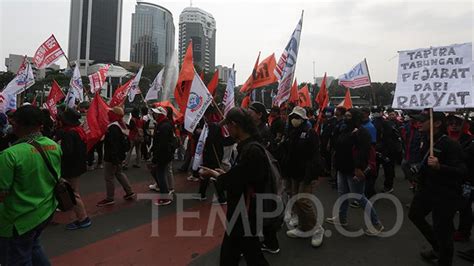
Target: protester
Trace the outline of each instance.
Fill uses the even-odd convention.
[[[173,139],[173,128],[171,123],[167,117],[167,111],[162,107],[151,108],[153,114],[153,118],[155,122],[155,129],[153,138],[152,157],[152,163],[151,167],[154,179],[158,185],[160,192],[160,198],[155,203],[155,205],[162,206],[168,205],[172,203],[172,199],[169,194],[169,190],[168,183],[166,179],[166,172],[173,159],[174,154]]]
[[[393,186],[395,175],[395,165],[398,156],[400,156],[402,147],[401,142],[400,134],[397,126],[393,120],[385,120],[383,116],[383,111],[381,107],[377,107],[372,110],[373,120],[372,122],[376,128],[377,136],[376,150],[377,154],[377,177],[378,175],[378,170],[381,164],[383,166],[385,179],[383,193],[391,193],[394,191]],[[391,109],[388,113],[393,113]]]
[[[0,152],[6,149],[10,146],[10,144],[7,137],[8,119],[6,115],[7,114],[0,113]]]
[[[319,139],[311,124],[308,120],[305,109],[298,106],[293,109],[289,116],[288,149],[287,164],[286,168],[292,168],[287,173],[290,181],[292,194],[294,196],[303,193],[308,193],[313,194],[315,187],[315,181],[319,176],[321,169],[319,145]],[[324,230],[320,224],[317,224],[315,207],[310,199],[302,198],[296,201],[293,210],[296,215],[290,222],[290,226],[295,226],[297,227],[286,232],[288,237],[297,238],[301,238],[312,237],[311,242],[311,246],[318,247],[322,245],[324,234]]]
[[[96,206],[101,207],[115,204],[114,198],[115,190],[115,184],[114,179],[118,180],[125,192],[124,199],[127,200],[133,200],[137,196],[132,190],[129,180],[122,170],[123,164],[130,146],[128,139],[128,131],[123,120],[124,112],[121,107],[113,107],[108,114],[110,123],[104,139],[104,157],[105,167],[104,172],[106,187],[106,198],[98,202]]]
[[[474,139],[469,130],[469,123],[465,118],[460,115],[449,115],[447,118],[447,129],[448,135],[452,140],[456,141],[460,144],[463,151],[464,161],[468,167],[468,173],[462,181],[463,182],[462,187],[463,189],[462,194],[463,196],[460,202],[459,215],[459,225],[457,230],[454,235],[454,240],[461,242],[469,241],[471,234],[473,218],[472,213],[472,206],[471,187],[474,182],[472,182],[474,177],[472,169],[473,169],[474,157]]]
[[[333,165],[335,161],[334,158],[335,150],[335,146],[343,125],[344,125],[344,116],[346,112],[347,111],[345,107],[339,106],[335,109],[334,115],[336,119],[334,129],[332,133],[332,135],[330,139],[329,146],[331,153],[332,159]],[[337,187],[338,182],[337,181],[337,171],[334,171],[335,175],[329,181],[329,183],[333,185],[333,187]],[[334,168],[334,164],[332,167]]]
[[[82,174],[86,172],[87,149],[86,144],[86,134],[81,126],[80,120],[81,116],[78,112],[68,108],[64,112],[59,113],[58,126],[56,137],[57,142],[61,145],[62,154],[61,169],[61,177],[66,179],[71,185],[74,190],[76,200],[76,204],[73,209],[76,219],[75,221],[67,225],[65,229],[74,230],[84,228],[91,226],[91,221],[87,214],[84,203],[79,193],[79,179]]]
[[[222,168],[223,150],[223,138],[221,128],[218,123],[219,121],[219,117],[215,115],[217,114],[217,110],[211,105],[207,110],[204,118],[207,124],[208,128],[208,133],[203,150],[202,159],[202,166],[212,169],[218,168]],[[206,192],[210,182],[214,183],[216,192],[217,199],[213,199],[213,204],[219,205],[223,205],[227,204],[224,188],[220,184],[216,182],[212,182],[209,177],[202,177],[200,181],[199,192],[193,198],[197,200],[203,201],[207,199]]]
[[[41,234],[52,218],[57,206],[57,202],[53,193],[56,182],[55,178],[49,170],[40,153],[28,142],[35,141],[42,147],[57,176],[61,174],[61,148],[57,143],[41,134],[41,128],[43,124],[43,112],[36,107],[31,105],[21,107],[14,113],[12,122],[14,134],[19,138],[12,147],[8,148],[0,153],[0,265],[50,265],[39,241]]]
[[[101,140],[94,145],[88,153],[87,166],[88,164],[87,171],[91,171],[95,169],[103,169],[104,167],[103,162],[104,146],[104,142],[103,137]],[[95,167],[92,165],[94,165],[95,157],[95,153],[97,153],[97,163]]]
[[[267,160],[264,152],[256,143],[257,128],[249,111],[238,107],[234,107],[227,113],[224,123],[227,127],[230,134],[237,142],[238,157],[233,167],[226,173],[221,169],[214,170],[207,168],[202,168],[200,174],[205,177],[210,177],[217,178],[218,182],[222,183],[226,190],[228,198],[227,219],[227,229],[221,246],[220,261],[221,266],[235,266],[239,265],[239,261],[242,253],[247,265],[269,265],[262,253],[259,239],[256,235],[257,226],[256,223],[257,218],[256,207],[256,195],[263,192],[265,181],[268,177],[268,166],[264,162]],[[229,224],[235,214],[237,218],[234,224]],[[250,232],[246,232],[244,224],[249,225]],[[253,191],[252,195],[249,195],[249,191]],[[248,202],[247,208],[245,202]]]
[[[332,162],[332,157],[330,149],[330,140],[337,122],[336,118],[334,116],[334,109],[331,107],[327,107],[323,109],[323,116],[324,120],[320,128],[321,147],[320,148],[321,152],[321,156],[324,161],[324,176],[331,176]]]
[[[446,119],[444,114],[439,112],[433,112],[433,150],[434,154],[430,155],[429,135],[430,133],[430,113],[423,113],[412,117],[422,123],[420,130],[425,134],[428,141],[423,143],[420,152],[424,156],[418,169],[413,170],[419,175],[418,180],[418,188],[410,207],[408,217],[420,231],[433,249],[421,252],[421,256],[428,261],[432,261],[438,259],[438,265],[443,266],[452,265],[453,254],[454,250],[453,245],[453,219],[462,194],[461,187],[462,179],[466,176],[467,170],[463,160],[462,151],[460,144],[450,139],[446,134]],[[426,216],[432,212],[433,226],[426,221]]]
[[[370,161],[371,138],[367,130],[361,125],[362,121],[362,115],[360,111],[354,108],[348,110],[345,114],[344,122],[335,145],[335,167],[337,171],[338,193],[340,197],[350,193],[354,193],[361,197],[358,200],[361,206],[367,213],[370,217],[371,222],[371,226],[365,230],[365,234],[369,236],[377,236],[382,232],[384,228],[377,216],[376,212],[371,203],[364,194],[364,190],[366,181],[366,173],[371,170],[371,164],[374,168],[375,163]],[[325,219],[328,223],[348,226],[347,215],[349,205],[348,200],[344,200],[340,206],[339,211],[339,215]]]
[[[423,139],[422,133],[419,130],[420,126],[420,122],[415,120],[410,117],[412,116],[408,116],[405,119],[405,124],[402,131],[402,136],[404,143],[404,156],[401,164],[401,168],[404,173],[406,179],[412,184],[411,189],[414,190],[415,188],[415,182],[413,173],[409,170],[415,166],[423,159],[420,153],[420,147],[422,143]],[[414,113],[410,115],[415,115]]]
[[[371,143],[371,149],[376,149],[377,131],[370,119],[370,110],[368,107],[360,108],[362,115],[362,122],[361,126],[367,130],[370,135]],[[374,171],[368,171],[366,177],[366,182],[365,193],[366,197],[370,199],[370,198],[376,194],[375,186],[376,178],[377,178],[372,172]],[[351,202],[351,207],[357,208],[361,206],[358,201]]]
[[[131,113],[131,119],[128,126],[129,132],[130,145],[130,149],[127,154],[126,161],[124,166],[124,170],[127,169],[130,162],[133,151],[135,148],[136,156],[135,163],[131,166],[134,168],[140,168],[141,152],[141,147],[144,140],[144,131],[143,127],[145,122],[140,118],[140,111],[138,108],[134,108]]]
[[[266,110],[266,108],[262,103],[258,102],[255,102],[251,103],[248,109],[250,114],[254,120],[257,126],[260,141],[267,149],[270,145],[271,141],[271,133],[269,128],[267,124],[268,114]]]

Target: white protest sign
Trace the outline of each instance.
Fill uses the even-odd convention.
[[[415,110],[419,109],[432,108],[436,110],[473,107],[473,92],[471,65],[472,59],[472,43],[466,43],[447,46],[435,47],[405,51],[399,52],[398,78],[392,107],[398,109],[410,109]]]

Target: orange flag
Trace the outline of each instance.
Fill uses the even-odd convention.
[[[298,104],[299,101],[298,90],[297,82],[296,77],[290,91],[290,96],[288,100],[288,102]]]
[[[259,53],[253,69],[252,72],[252,73],[245,83],[243,85],[241,89],[240,90],[241,93],[250,92],[253,88],[253,84],[257,77],[257,71],[259,64],[260,51]]]
[[[193,53],[192,44],[191,40],[188,45],[186,53],[183,62],[179,75],[177,84],[175,90],[174,94],[176,102],[178,105],[182,114],[184,114],[186,110],[186,107],[189,96],[191,86],[194,76]]]
[[[326,73],[325,73],[321,86],[320,90],[317,95],[315,100],[319,107],[320,111],[321,111],[327,106],[329,102],[329,98],[328,91],[326,87]]]
[[[216,96],[215,95],[219,80],[219,72],[217,68],[212,78],[208,84],[207,87],[209,92],[214,96]]]
[[[266,58],[261,62],[260,62],[256,68],[256,74],[254,78],[250,84],[248,79],[242,87],[240,92],[246,92],[256,88],[262,87],[270,84],[278,82],[278,80],[274,73],[274,69],[276,68],[276,61],[274,55],[274,53]]]
[[[312,107],[311,99],[310,97],[309,90],[307,85],[306,85],[301,89],[300,89],[298,93],[299,101],[299,106],[302,107]]]
[[[351,97],[350,90],[348,87],[347,89],[344,100],[337,106],[339,107],[343,107],[347,110],[353,107]]]
[[[241,106],[243,108],[248,108],[248,107],[250,103],[250,95],[247,95],[247,97],[246,95],[242,101]]]

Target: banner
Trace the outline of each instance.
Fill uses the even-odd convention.
[[[219,71],[217,68],[216,71],[214,73],[212,78],[209,82],[207,86],[208,89],[211,94],[214,98],[219,82]]]
[[[43,105],[44,108],[49,110],[51,118],[53,118],[53,120],[56,120],[57,113],[58,113],[56,105],[57,103],[58,102],[65,98],[65,96],[57,82],[53,80],[52,86],[46,101]]]
[[[193,55],[192,42],[189,42],[179,75],[174,94],[176,102],[178,105],[181,112],[185,113],[186,109],[186,105],[188,101],[191,84],[193,83],[193,79],[195,79],[194,74]]]
[[[399,52],[399,59],[397,83],[392,107],[398,109],[417,109],[434,108],[435,110],[474,107],[472,97],[474,91],[472,84],[472,73],[471,69],[472,55],[472,43],[466,43],[447,46],[435,47],[404,51]]]
[[[36,51],[33,60],[34,63],[38,69],[43,69],[48,67],[59,59],[64,53],[56,39],[52,34]]]
[[[107,130],[109,122],[108,115],[109,108],[102,98],[99,93],[97,93],[91,103],[86,115],[86,119],[83,127],[87,137],[87,150],[90,151],[95,144],[104,136]]]
[[[203,162],[203,154],[207,137],[208,137],[208,133],[209,131],[207,123],[205,123],[200,135],[198,142],[196,146],[192,168],[193,171],[197,171],[202,164]]]
[[[290,91],[290,95],[288,101],[289,102],[291,103],[298,104],[299,100],[298,91],[297,79],[295,77],[295,79],[292,86]]]
[[[343,107],[347,110],[351,109],[353,106],[351,97],[350,90],[351,89],[347,88],[344,100],[337,106],[339,107]]]
[[[339,85],[341,85],[347,88],[351,88],[353,89],[362,87],[371,86],[371,83],[366,60],[364,59],[365,60],[361,62],[355,66],[348,72],[338,77],[339,83]]]
[[[31,64],[30,64],[25,55],[25,57],[14,79],[8,83],[8,84],[3,91],[4,96],[5,95],[12,95],[16,96],[17,94],[21,93],[30,87],[35,83],[35,80]]]
[[[84,101],[83,86],[78,64],[77,63],[74,69],[73,74],[73,75],[70,81],[68,93],[66,97],[66,103],[68,107],[72,108],[76,105],[75,104],[76,99],[78,99],[80,103]]]
[[[163,88],[163,77],[164,69],[166,68],[162,68],[155,78],[148,91],[145,98],[145,101],[158,99],[158,94]]]
[[[17,102],[17,98],[16,95],[10,94],[5,94],[4,92],[0,92],[0,113],[6,113],[7,111],[16,109]]]
[[[320,112],[328,105],[329,101],[329,96],[326,84],[326,73],[325,73],[322,81],[320,89],[317,95],[315,100],[318,105]]]
[[[301,33],[303,20],[303,15],[302,13],[300,20],[293,33],[292,36],[279,60],[274,72],[275,76],[279,79],[278,92],[273,102],[278,106],[287,101],[289,97],[294,75],[299,47]]]
[[[234,95],[235,85],[235,78],[234,65],[233,67],[230,76],[228,77],[226,89],[223,99],[223,102],[225,107],[224,111],[224,115],[225,115],[229,112],[228,111],[235,107],[235,99]]]
[[[143,65],[139,70],[135,77],[134,77],[132,82],[130,86],[129,92],[128,94],[129,102],[133,102],[134,100],[136,95],[141,93],[139,88],[139,84],[141,77],[143,69]]]
[[[208,107],[212,102],[213,98],[202,81],[197,73],[195,71],[190,91],[186,109],[185,114],[184,126],[186,130],[192,133],[203,116]]]
[[[105,82],[107,75],[108,70],[110,66],[109,64],[106,65],[98,70],[99,71],[88,76],[89,78],[90,83],[90,87],[91,93],[95,94],[96,92],[101,90]]]

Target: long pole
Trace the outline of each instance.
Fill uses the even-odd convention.
[[[368,65],[366,59],[367,58],[364,58],[364,62],[367,70],[367,72],[369,79],[370,87],[372,94],[372,104],[375,105],[376,105],[376,96],[375,91],[372,85],[371,84],[371,79],[369,70]]]
[[[430,150],[429,150],[431,158],[433,155],[434,157],[434,152],[433,148],[434,144],[434,136],[433,119],[433,108],[431,108],[429,109],[430,115]]]

